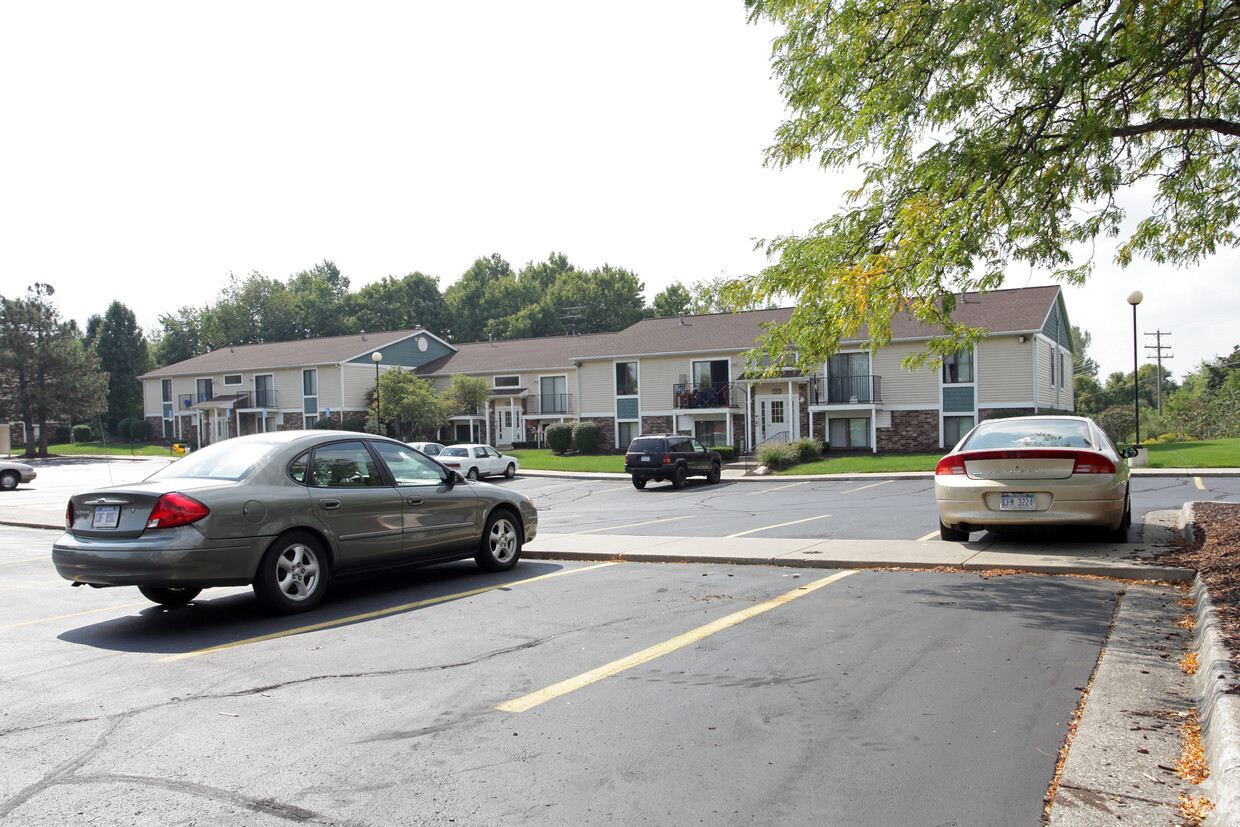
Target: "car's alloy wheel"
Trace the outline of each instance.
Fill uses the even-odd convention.
[[[260,602],[271,611],[288,614],[309,610],[320,602],[326,590],[328,576],[326,555],[320,542],[310,534],[303,532],[290,532],[277,540],[268,550],[260,563],[253,588]]]
[[[511,479],[515,477],[516,469],[515,465],[513,463],[509,463],[505,471],[504,477]]]
[[[508,511],[501,509],[493,513],[488,519],[475,560],[480,567],[487,571],[497,572],[511,570],[518,561],[521,549],[521,527],[517,520]]]
[[[9,491],[14,490],[17,486],[20,480],[20,475],[16,472],[10,470],[0,474],[0,490]]]
[[[141,594],[153,602],[168,607],[185,606],[203,591],[199,588],[154,587],[141,586],[139,590]]]

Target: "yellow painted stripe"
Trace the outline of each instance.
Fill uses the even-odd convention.
[[[4,591],[31,587],[59,583],[66,583],[63,579],[42,581],[27,584],[3,587],[0,587],[0,591]]]
[[[927,541],[941,536],[940,531],[937,530],[927,534],[922,537],[918,538],[917,537],[917,541]]]
[[[887,484],[893,481],[891,479],[873,483],[856,488],[840,492],[841,493],[851,493],[882,485]]]
[[[729,538],[737,538],[758,532],[807,522],[830,517],[830,513],[817,516],[789,522],[761,527],[729,535],[725,535]]]
[[[711,635],[780,606],[855,573],[855,570],[842,571],[799,588],[766,602],[732,614],[669,640],[564,681],[500,705],[497,710],[517,713],[522,712],[630,668],[637,666],[701,640]]]
[[[481,588],[396,606],[361,614],[303,626],[283,631],[236,641],[203,649],[160,658],[157,662],[173,662],[242,646],[344,625],[407,611],[427,606],[473,596],[500,589],[510,588],[560,576],[593,570],[616,564],[611,561],[575,569],[567,569],[518,581],[501,583]]]
[[[1201,490],[1205,490],[1205,486],[1201,477],[1199,476],[1193,478],[1197,489]]]
[[[578,535],[604,531],[612,531],[620,529],[644,526],[685,519],[693,515],[683,515],[675,517],[659,519],[630,524],[614,526],[571,532],[572,535]]]
[[[763,489],[754,492],[750,492],[747,496],[751,496],[764,494],[789,488],[808,484],[811,481],[800,481],[795,483],[769,488]]]
[[[139,606],[149,606],[154,605],[144,600],[143,602],[119,605],[58,616],[45,618],[18,623],[5,626],[0,626],[0,631],[4,631],[17,628],[79,617],[92,614],[131,608]]]
[[[42,561],[50,561],[50,555],[37,558],[28,558],[16,560],[11,560],[0,562],[0,565],[6,565]]]

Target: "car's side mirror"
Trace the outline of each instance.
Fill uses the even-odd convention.
[[[1138,456],[1139,452],[1136,447],[1130,447],[1123,449],[1120,453],[1121,456],[1127,459],[1132,458]]]

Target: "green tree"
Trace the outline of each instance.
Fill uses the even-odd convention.
[[[288,280],[287,288],[294,300],[299,328],[282,340],[294,338],[312,338],[341,335],[358,330],[356,323],[347,313],[347,300],[350,282],[333,262],[326,260],[311,269],[297,273]]]
[[[112,301],[103,316],[91,316],[87,323],[86,343],[97,354],[101,369],[108,373],[107,418],[113,421],[129,416],[141,416],[143,412],[142,386],[138,377],[150,369],[150,356],[147,342],[132,310],[118,301]]]
[[[1099,368],[1098,362],[1088,355],[1087,351],[1092,339],[1091,334],[1087,331],[1083,331],[1079,326],[1073,325],[1071,334],[1074,356],[1074,375],[1079,376],[1086,376],[1094,380],[1097,379]]]
[[[389,276],[362,287],[357,293],[351,294],[346,302],[348,312],[360,329],[374,332],[411,329],[419,325],[437,335],[442,335],[447,323],[447,315],[437,279],[415,271],[400,278]]]
[[[495,283],[515,280],[511,266],[496,252],[488,258],[479,258],[459,279],[444,290],[444,298],[450,321],[450,329],[446,332],[451,341],[460,342],[480,341],[485,338],[487,321],[499,314],[492,314],[487,303],[488,288]]]
[[[777,237],[764,245],[776,261],[758,275],[735,280],[728,290],[738,304],[779,294],[796,300],[791,322],[768,331],[761,347],[777,371],[794,350],[803,369],[811,370],[847,336],[868,325],[872,348],[890,341],[890,319],[900,311],[943,333],[907,361],[911,367],[976,341],[985,334],[954,321],[955,294],[998,289],[1011,262],[1044,270],[1076,284],[1088,278],[1093,260],[1074,261],[1083,244],[1120,233],[1127,212],[1120,199],[1136,185],[1150,183],[1157,189],[1149,210],[1118,250],[1121,266],[1138,256],[1183,265],[1237,244],[1240,195],[1236,138],[1240,135],[1240,8],[1228,0],[1121,2],[1102,0],[927,3],[920,0],[745,0],[752,21],[770,21],[782,29],[774,42],[772,64],[789,112],[766,156],[777,167],[812,159],[826,169],[858,169],[862,180],[843,209],[803,236]]]
[[[397,432],[405,438],[426,434],[447,424],[451,406],[443,395],[436,392],[430,382],[398,367],[382,374],[377,385],[382,421],[386,423],[395,423]]]
[[[207,348],[203,345],[200,332],[202,311],[191,306],[183,306],[174,313],[157,316],[162,329],[152,334],[150,351],[155,367],[161,367],[188,359],[206,352]]]
[[[491,385],[484,377],[470,376],[463,374],[452,374],[451,379],[451,385],[447,395],[453,403],[454,412],[471,412],[483,410],[491,392]]]
[[[692,295],[686,287],[679,282],[674,282],[656,295],[652,305],[655,318],[670,318],[686,312],[691,312],[692,302]]]
[[[10,299],[0,295],[0,416],[23,421],[29,436],[38,431],[38,442],[26,441],[26,456],[48,457],[49,422],[63,422],[92,416],[106,409],[108,377],[100,368],[98,357],[82,343],[79,332],[73,322],[62,322],[51,298],[55,291],[50,284],[35,284],[29,288],[26,299]]]

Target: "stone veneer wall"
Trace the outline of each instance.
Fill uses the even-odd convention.
[[[647,416],[641,418],[641,433],[673,433],[672,416]]]
[[[936,409],[929,410],[904,410],[891,412],[892,424],[890,428],[877,428],[877,448],[879,452],[919,452],[940,450],[939,439],[939,414]]]

